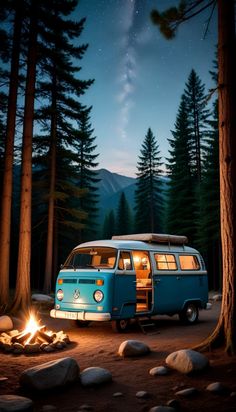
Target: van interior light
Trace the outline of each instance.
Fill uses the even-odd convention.
[[[63,279],[61,278],[59,278],[57,282],[59,284],[63,284]]]
[[[89,255],[93,255],[91,256],[96,255],[97,255],[98,252],[96,250],[92,249],[91,249],[89,253],[91,254]]]
[[[134,256],[133,259],[135,263],[140,263],[141,261],[140,257],[136,256]]]
[[[104,284],[104,280],[102,279],[97,279],[96,281],[96,285],[101,286]]]

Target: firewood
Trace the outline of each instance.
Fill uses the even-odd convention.
[[[54,339],[54,337],[52,336],[47,335],[45,332],[38,331],[38,335],[47,342],[50,343],[52,343]]]
[[[11,338],[11,342],[14,343],[16,342],[21,343],[28,339],[29,338],[31,334],[30,332],[26,333],[27,332],[22,332],[22,333]]]

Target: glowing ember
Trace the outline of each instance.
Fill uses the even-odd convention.
[[[43,351],[47,352],[51,352],[55,350],[65,348],[70,341],[68,336],[62,331],[55,333],[52,331],[47,331],[45,325],[40,325],[40,323],[33,314],[30,314],[29,320],[27,321],[25,329],[23,331],[13,330],[7,333],[3,332],[0,336],[0,348],[7,352],[11,352],[19,354],[24,352],[27,353],[33,353]]]

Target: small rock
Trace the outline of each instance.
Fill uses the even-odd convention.
[[[92,411],[94,409],[91,405],[85,404],[84,404],[80,406],[79,411]]]
[[[204,355],[196,351],[189,349],[185,349],[187,350],[180,350],[172,353],[166,358],[166,362],[168,366],[182,373],[187,374],[193,372],[202,370],[208,366],[209,362],[207,357]]]
[[[127,340],[123,342],[122,342],[118,350],[118,353],[119,355],[124,357],[141,356],[148,354],[150,352],[150,348],[144,343],[139,341],[133,340]]]
[[[51,389],[71,383],[75,381],[79,378],[79,366],[75,359],[67,357],[44,363],[28,369],[23,372],[20,377],[20,384],[25,387],[30,389],[39,390]]]
[[[236,397],[236,392],[231,392],[230,395],[230,397]]]
[[[176,412],[176,410],[172,407],[168,406],[164,406],[160,405],[159,406],[155,406],[150,409],[149,412]]]
[[[81,384],[84,386],[100,385],[112,381],[112,374],[106,369],[98,367],[91,367],[84,369],[80,375]]]
[[[145,399],[149,397],[149,393],[145,391],[139,391],[136,393],[136,397],[138,398]]]
[[[25,344],[24,351],[25,349],[25,353],[36,353],[40,351],[40,344],[36,343],[32,344]]]
[[[167,375],[169,373],[169,369],[165,368],[167,367],[161,366],[157,366],[159,367],[155,367],[151,369],[150,368],[149,374],[153,376],[159,376],[157,375],[162,376]]]
[[[212,298],[212,299],[214,302],[221,301],[222,301],[222,294],[218,293],[219,294],[215,294]]]
[[[20,354],[24,352],[24,346],[19,343],[15,342],[13,345],[13,353],[16,354]]]
[[[0,398],[0,411],[3,412],[24,412],[22,411],[28,412],[33,411],[33,403],[31,399],[24,397],[13,395],[1,395]]]
[[[226,390],[225,386],[221,385],[223,384],[219,382],[215,382],[210,384],[206,387],[206,391],[207,390],[214,393],[218,394],[222,394]]]
[[[3,315],[5,316],[0,316],[0,332],[1,332],[13,329],[13,324],[12,320],[9,316]]]
[[[48,344],[45,344],[47,345],[42,348],[43,350],[44,351],[48,353],[55,351],[55,349],[52,345]]]
[[[197,389],[193,387],[185,389],[179,391],[175,393],[175,395],[179,395],[181,396],[188,397],[196,394],[197,393]]]
[[[4,383],[9,379],[6,377],[0,377],[0,384],[3,383]]]
[[[122,397],[123,395],[123,393],[121,392],[115,392],[113,395],[113,397]]]
[[[174,408],[176,411],[180,410],[180,406],[181,406],[179,401],[176,399],[172,399],[167,402],[167,406]]]

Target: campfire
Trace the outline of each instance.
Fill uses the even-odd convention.
[[[40,325],[40,323],[33,314],[31,314],[24,330],[20,331],[16,330],[12,330],[8,332],[3,332],[0,336],[0,348],[6,352],[10,352],[15,354],[28,353],[35,353],[43,351],[46,352],[52,352],[56,350],[61,350],[65,348],[70,341],[68,336],[63,331],[55,332],[46,329],[46,325]]]

